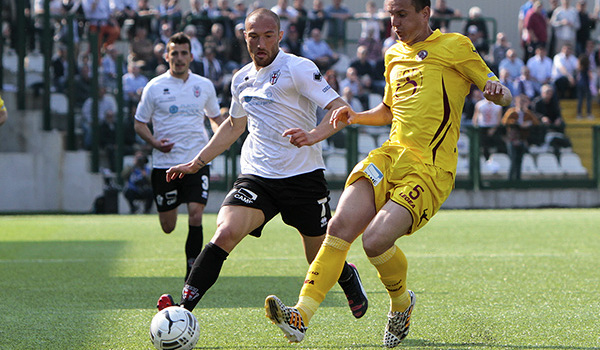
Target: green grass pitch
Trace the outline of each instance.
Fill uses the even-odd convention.
[[[581,350],[600,349],[600,209],[546,209],[542,210],[502,210],[442,211],[422,230],[397,242],[407,256],[409,263],[409,286],[417,295],[410,334],[398,349],[484,350],[488,349]],[[170,236],[160,232],[157,215],[115,216],[67,215],[12,216],[3,215],[0,221],[0,349],[153,349],[148,334],[150,321],[156,311],[155,302],[161,293],[171,293],[178,300],[183,283],[185,238],[188,217],[180,215],[178,228]],[[303,343],[290,345],[277,328],[264,317],[263,302],[267,294],[275,294],[288,304],[295,303],[307,268],[298,234],[277,217],[266,226],[262,239],[246,238],[227,259],[217,284],[207,293],[194,312],[200,323],[201,336],[196,349],[381,349],[389,300],[386,293],[362,250],[359,238],[352,248],[347,259],[358,266],[370,300],[369,312],[360,320],[353,319],[339,285],[334,287],[311,322]],[[215,215],[204,216],[205,243],[209,240],[215,228]]]

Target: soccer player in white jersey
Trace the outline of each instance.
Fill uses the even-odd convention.
[[[320,145],[315,141],[331,135],[338,130],[327,122],[328,117],[317,126],[316,109],[320,106],[330,111],[346,104],[328,84],[314,63],[307,59],[285,53],[278,47],[283,34],[280,28],[279,17],[272,11],[262,8],[249,14],[245,23],[245,36],[252,61],[233,76],[230,116],[219,128],[208,144],[190,162],[170,168],[167,172],[168,180],[175,180],[200,171],[206,164],[228,148],[248,128],[249,133],[242,148],[241,161],[242,173],[225,199],[218,215],[216,233],[201,252],[183,289],[181,303],[187,310],[192,310],[208,289],[216,282],[224,261],[239,242],[248,235],[259,237],[263,226],[277,214],[281,214],[284,222],[298,230],[301,236],[307,261],[313,260],[323,240],[330,217],[329,194],[324,176],[324,164]],[[355,265],[345,263],[338,281],[346,295],[353,314],[356,318],[362,317],[367,310],[368,302]],[[174,304],[170,295],[162,295],[157,304],[160,309]],[[300,140],[307,141],[310,146],[299,148],[293,145]]]
[[[182,33],[172,35],[167,44],[166,59],[170,66],[168,71],[152,79],[145,87],[136,112],[134,124],[136,133],[153,148],[152,156],[153,168],[151,177],[152,185],[162,230],[168,234],[175,229],[177,218],[177,208],[182,203],[186,203],[189,215],[188,224],[189,226],[185,249],[186,257],[186,279],[190,271],[194,261],[202,249],[203,239],[202,216],[207,201],[209,188],[209,171],[208,167],[191,176],[173,181],[167,182],[165,176],[167,169],[172,166],[187,161],[196,154],[198,148],[204,147],[209,142],[209,136],[205,127],[205,117],[209,118],[213,130],[217,129],[224,119],[221,115],[215,89],[210,80],[190,72],[189,66],[193,59],[189,37]],[[148,126],[148,123],[152,123],[153,133]]]

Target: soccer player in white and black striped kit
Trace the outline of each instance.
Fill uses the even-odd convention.
[[[328,122],[328,115],[317,127],[316,110],[318,105],[330,111],[346,104],[327,83],[315,64],[307,59],[285,53],[278,47],[283,34],[280,29],[279,16],[263,7],[249,14],[245,23],[245,34],[248,50],[253,60],[234,75],[232,82],[232,101],[229,118],[221,125],[209,143],[190,162],[170,168],[166,173],[169,180],[184,178],[184,174],[194,174],[231,145],[248,128],[248,135],[242,148],[240,175],[224,201],[218,215],[216,233],[197,258],[182,293],[181,305],[191,311],[208,289],[217,281],[223,262],[239,242],[248,235],[259,237],[263,226],[279,212],[285,223],[297,229],[301,235],[307,260],[313,261],[325,236],[327,224],[330,218],[329,193],[324,175],[325,168],[320,144],[315,141],[331,135],[337,131]],[[367,310],[368,301],[355,266],[346,263],[338,281],[346,294],[353,316],[361,318]],[[158,301],[158,309],[174,304],[172,298],[165,294]],[[309,146],[295,147],[299,141],[308,141]]]
[[[152,158],[153,167],[151,181],[162,230],[166,233],[171,233],[175,228],[177,217],[177,208],[182,203],[186,203],[189,215],[188,224],[188,235],[185,248],[186,256],[186,279],[196,258],[202,249],[203,241],[202,216],[208,198],[209,184],[209,171],[208,167],[188,177],[169,182],[166,181],[165,174],[168,168],[186,161],[195,155],[198,149],[203,147],[208,143],[209,137],[205,125],[205,117],[209,118],[213,130],[217,129],[224,119],[221,115],[215,89],[211,81],[198,75],[191,73],[189,66],[193,59],[189,37],[182,33],[172,35],[167,44],[166,58],[170,66],[168,71],[150,81],[144,88],[141,99],[136,111],[134,125],[136,133],[153,147]],[[152,123],[153,131],[149,130],[148,123]]]

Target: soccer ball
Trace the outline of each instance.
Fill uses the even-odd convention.
[[[193,349],[199,339],[199,325],[197,320],[193,314],[185,308],[177,306],[170,306],[158,312],[153,318],[150,327],[150,334],[151,340],[156,349],[163,350],[188,350]]]

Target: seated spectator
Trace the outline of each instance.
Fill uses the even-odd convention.
[[[339,86],[340,90],[343,92],[346,87],[349,87],[351,91],[353,96],[359,99],[363,106],[363,110],[368,107],[368,97],[366,93],[360,78],[359,77],[355,68],[351,67],[347,67],[346,74],[345,78],[340,81]]]
[[[196,33],[199,38],[204,38],[210,34],[210,28],[212,24],[212,20],[209,16],[208,12],[210,10],[203,7],[203,0],[190,0],[190,10],[185,13],[183,18],[183,22],[184,26],[193,25],[196,29],[197,33]],[[212,1],[209,5],[212,6]]]
[[[128,65],[128,72],[123,75],[123,91],[125,104],[128,108],[130,115],[135,115],[135,111],[140,100],[142,91],[145,86],[148,82],[148,78],[141,74],[141,69],[145,63],[141,61],[131,61]]]
[[[513,84],[513,88],[517,95],[523,94],[528,96],[531,101],[538,96],[539,96],[540,92],[541,85],[534,79],[531,76],[529,68],[526,66],[521,67],[521,73],[519,77],[515,80]]]
[[[162,43],[166,46],[169,40],[169,39],[173,33],[173,29],[172,24],[168,21],[163,21],[160,27],[159,34],[159,36],[157,40],[155,40],[154,44],[158,43]]]
[[[200,41],[197,36],[197,28],[193,25],[186,25],[183,31],[190,39],[191,47],[191,52],[193,56],[194,61],[199,62],[203,55],[203,47]]]
[[[284,52],[293,54],[297,56],[302,56],[302,46],[303,42],[299,32],[295,24],[291,24],[288,28],[287,34],[281,42],[281,48]]]
[[[331,67],[338,59],[338,55],[331,48],[328,43],[322,40],[321,31],[316,28],[311,31],[311,36],[303,43],[302,51],[305,57],[313,61],[318,66],[321,71],[325,71]]]
[[[234,35],[234,29],[235,25],[233,20],[235,16],[233,13],[233,9],[229,5],[229,0],[217,0],[217,5],[218,17],[214,19],[214,22],[222,25],[224,33],[223,36],[228,39],[233,39]]]
[[[232,50],[231,59],[237,66],[239,68],[251,62],[251,58],[249,53],[247,49],[247,45],[244,34],[244,23],[238,23],[235,28],[235,38],[232,45],[233,49]]]
[[[334,49],[339,49],[344,46],[346,39],[346,21],[353,16],[348,8],[342,4],[343,0],[332,0],[332,4],[326,7],[325,9],[328,25],[327,35],[328,34],[327,39],[331,44]]]
[[[374,77],[374,67],[372,63],[367,59],[367,47],[359,45],[356,52],[356,58],[351,61],[350,66],[354,68],[361,79],[366,76],[372,80]]]
[[[307,19],[308,31],[309,36],[313,29],[319,29],[322,33],[324,26],[327,19],[327,14],[324,9],[323,0],[313,0],[313,4],[312,8],[308,13],[308,21]]]
[[[332,69],[330,69],[326,71],[324,75],[326,80],[331,88],[339,94],[341,90],[340,89],[339,82],[336,71]]]
[[[224,63],[231,61],[232,39],[225,37],[225,33],[223,24],[219,23],[214,23],[211,27],[211,34],[205,38],[204,44],[204,48],[206,51],[210,47],[214,51],[216,56],[219,60]]]
[[[221,95],[223,91],[225,83],[224,80],[224,72],[222,66],[222,62],[217,58],[216,53],[212,46],[207,46],[205,50],[205,55],[202,59],[197,69],[194,73],[198,74],[207,78],[212,82],[218,95]]]
[[[529,98],[525,95],[517,95],[515,98],[515,106],[508,109],[505,113],[502,119],[502,125],[506,128],[507,138],[507,149],[511,162],[509,173],[509,180],[521,180],[521,169],[523,154],[526,153],[529,143],[530,131],[533,126],[539,125],[539,120],[529,108]]]
[[[373,28],[369,28],[366,35],[367,36],[359,38],[358,45],[366,48],[367,59],[373,64],[381,58],[382,54],[381,54],[383,45],[381,41],[375,37],[375,31]]]
[[[501,153],[507,153],[506,145],[503,139],[503,130],[501,122],[503,114],[503,110],[502,106],[497,105],[484,98],[483,98],[476,103],[472,122],[473,126],[478,127],[480,138],[480,145],[484,156],[486,160],[489,159],[490,155],[493,151]]]
[[[565,131],[565,123],[562,116],[559,100],[555,94],[553,85],[549,84],[544,84],[541,89],[541,94],[533,103],[535,112],[541,121],[541,122],[547,129],[562,133]]]
[[[577,71],[578,59],[573,55],[572,44],[564,44],[562,47],[560,52],[554,56],[553,63],[552,76],[559,99],[566,98],[571,98],[575,97],[575,91]]]
[[[552,78],[552,68],[553,64],[551,59],[547,56],[547,49],[543,46],[538,46],[535,50],[535,55],[527,61],[527,67],[529,68],[532,78],[536,80],[540,85],[546,84],[551,82]]]
[[[506,57],[500,61],[499,66],[499,70],[507,69],[509,76],[511,82],[518,78],[521,73],[521,69],[524,65],[524,61],[517,57],[517,52],[513,49],[508,49],[506,53]]]
[[[445,33],[449,31],[450,23],[451,18],[460,18],[462,15],[460,11],[447,7],[446,0],[436,0],[435,5],[431,10],[430,23],[432,29],[440,29],[440,31]]]
[[[144,74],[148,76],[153,74],[156,70],[157,67],[162,65],[168,67],[168,63],[165,59],[165,54],[166,46],[161,42],[157,42],[154,46],[153,50],[153,54],[151,58],[146,62],[142,68]]]
[[[468,27],[467,32],[467,37],[470,39],[478,53],[484,58],[489,52],[489,45],[484,38],[483,33],[481,33],[476,25],[473,24]]]
[[[244,24],[248,11],[245,3],[244,0],[235,0],[234,3],[234,7],[230,16],[230,17],[233,21],[235,26],[239,24]]]
[[[177,0],[161,0],[157,7],[158,15],[160,19],[161,25],[167,23],[172,32],[168,37],[173,33],[179,31],[179,25],[182,20],[182,12]]]
[[[59,45],[57,51],[56,56],[52,60],[52,66],[53,76],[52,78],[53,82],[53,86],[57,92],[64,92],[68,73],[68,65],[67,48],[63,45]]]
[[[138,208],[134,201],[138,200],[144,200],[144,213],[149,213],[152,207],[153,199],[153,193],[151,185],[151,168],[148,164],[149,162],[147,157],[140,151],[136,152],[133,166],[124,170],[122,175],[127,181],[123,193],[129,204],[131,214],[135,214],[137,212]]]
[[[352,108],[352,109],[357,112],[361,112],[365,110],[362,104],[359,99],[355,97],[350,86],[346,86],[342,89],[342,93],[341,95],[342,99],[348,103]]]
[[[516,94],[514,90],[513,82],[510,78],[510,74],[508,70],[506,69],[501,69],[498,76],[500,83],[505,86],[511,91],[511,95],[515,97]],[[510,105],[514,105],[514,98],[512,104]]]

